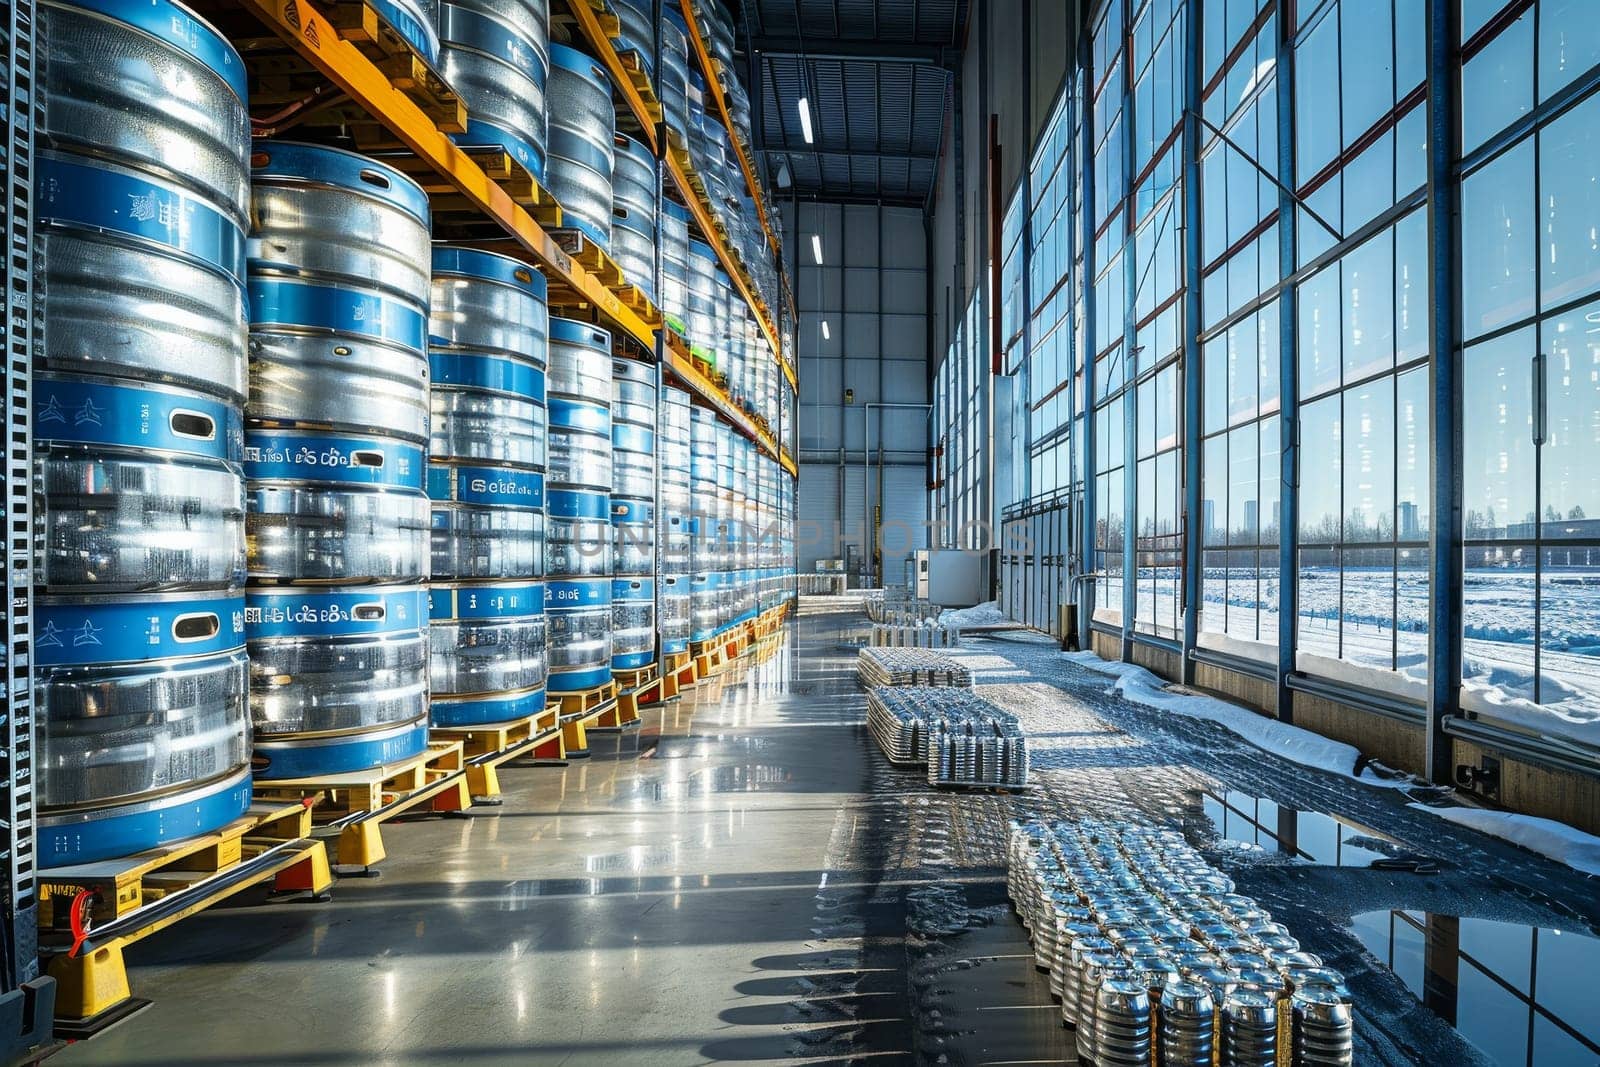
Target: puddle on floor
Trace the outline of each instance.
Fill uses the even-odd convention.
[[[1189,794],[1189,802],[1211,822],[1220,838],[1320,866],[1365,867],[1403,852],[1402,848],[1373,831],[1325,813],[1292,809],[1268,799],[1233,790],[1210,792],[1196,790]]]
[[[1600,1014],[1595,1013],[1593,976],[1600,967],[1600,940],[1586,933],[1475,918],[1396,910],[1361,913],[1352,920],[1353,931],[1366,948],[1392,971],[1420,1001],[1497,1064],[1520,1067],[1590,1067],[1600,1062]]]

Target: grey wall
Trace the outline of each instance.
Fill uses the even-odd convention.
[[[797,429],[800,472],[798,514],[804,525],[796,537],[800,570],[812,570],[817,559],[843,555],[833,530],[863,558],[871,555],[874,512],[908,523],[917,532],[926,516],[927,414],[922,409],[870,407],[881,404],[925,405],[928,401],[927,232],[920,209],[871,205],[791,202],[782,206],[792,247],[799,320],[797,358],[800,387]],[[885,574],[899,578],[898,560],[912,546],[898,526],[885,534]],[[811,235],[822,237],[823,265],[814,264]]]

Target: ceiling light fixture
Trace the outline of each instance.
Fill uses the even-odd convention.
[[[820,235],[814,233],[811,237],[811,244],[815,262],[818,265],[823,265],[823,260],[822,247]]]
[[[829,325],[827,320],[822,320],[821,325],[821,331],[824,340],[829,340],[831,337]]]
[[[804,139],[807,144],[814,143],[812,121],[807,98],[801,97],[798,101],[798,110]]]

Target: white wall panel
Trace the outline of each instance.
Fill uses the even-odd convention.
[[[838,553],[833,547],[833,527],[839,516],[839,480],[837,466],[832,464],[802,463],[799,467],[796,513],[799,524],[796,531],[797,564],[800,571],[814,571],[817,559],[837,557]]]
[[[880,289],[880,278],[889,276],[875,267],[858,267],[850,266],[843,269],[843,307],[849,312],[876,312],[889,309],[881,308]]]

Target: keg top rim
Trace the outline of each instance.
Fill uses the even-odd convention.
[[[62,3],[56,6],[74,7],[116,20],[156,38],[199,60],[226,82],[242,104],[248,100],[247,72],[241,56],[231,44],[210,22],[175,0],[151,0],[136,4],[121,0],[71,0],[70,4]]]
[[[459,275],[502,283],[522,289],[544,302],[548,293],[547,280],[534,266],[516,258],[484,250],[448,245],[435,245],[432,250],[432,271],[434,275]]]
[[[550,57],[552,65],[570,73],[576,74],[600,88],[610,91],[610,79],[597,59],[580,50],[558,42],[550,42]]]
[[[417,183],[397,169],[381,161],[344,149],[295,141],[261,140],[253,142],[251,156],[251,178],[253,182],[274,178],[314,181],[360,193],[386,202],[410,214],[425,226],[432,224],[427,195]]]
[[[556,316],[552,316],[549,323],[550,336],[552,340],[587,345],[602,349],[609,354],[612,340],[611,335],[609,331],[592,323]]]

